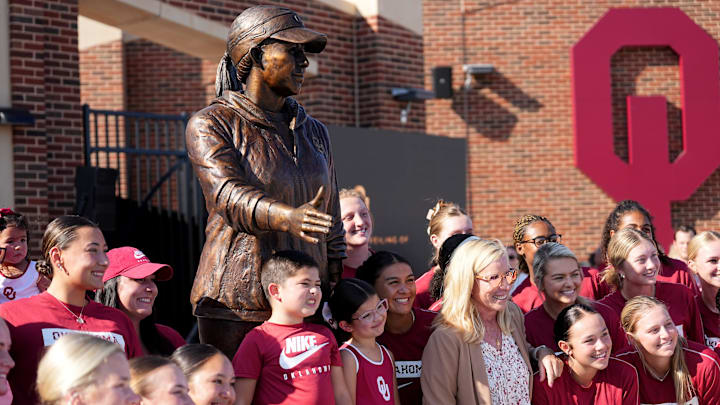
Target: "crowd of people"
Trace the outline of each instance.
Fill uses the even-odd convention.
[[[277,251],[262,264],[261,284],[272,315],[244,337],[232,359],[210,344],[188,344],[176,330],[156,322],[153,309],[158,293],[157,283],[173,278],[171,266],[153,262],[134,246],[108,248],[98,225],[80,216],[62,216],[49,223],[43,236],[41,257],[33,261],[28,252],[28,223],[24,216],[7,208],[0,211],[0,404],[403,404],[720,404],[720,232],[678,228],[669,258],[656,240],[651,214],[635,201],[621,201],[607,217],[594,267],[583,267],[548,217],[529,214],[516,219],[511,246],[475,234],[470,216],[455,203],[440,201],[428,212],[428,235],[432,248],[430,269],[416,277],[410,263],[396,252],[372,250],[373,219],[366,196],[357,190],[341,190],[340,206],[347,250],[341,279],[325,298],[317,261],[301,251]]]

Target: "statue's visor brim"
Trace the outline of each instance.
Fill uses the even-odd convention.
[[[275,33],[270,37],[280,40],[293,43],[304,44],[305,52],[312,53],[319,53],[323,51],[327,42],[327,35],[302,27],[293,27]]]

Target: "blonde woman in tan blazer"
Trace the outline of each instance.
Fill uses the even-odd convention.
[[[532,377],[531,358],[540,362],[539,372],[542,377],[547,376],[549,384],[562,373],[562,361],[555,357],[550,349],[544,346],[534,348],[526,343],[523,315],[520,310],[510,299],[509,289],[516,276],[516,270],[509,267],[507,253],[500,241],[469,238],[454,251],[445,279],[444,304],[434,323],[435,328],[423,353],[423,366],[421,378],[424,404],[490,405],[519,404],[529,404],[532,393]]]

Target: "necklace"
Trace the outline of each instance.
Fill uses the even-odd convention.
[[[668,376],[670,369],[671,368],[668,369],[662,377],[658,376],[649,366],[645,368],[647,369],[647,370],[651,375],[651,376],[657,380],[662,382]]]
[[[71,314],[76,318],[76,322],[79,324],[85,324],[85,320],[82,319],[82,314],[86,303],[84,303],[82,307],[79,315],[77,315],[64,304],[63,302],[56,298],[56,299],[62,306],[64,308]]]

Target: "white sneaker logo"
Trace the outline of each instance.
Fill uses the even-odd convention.
[[[316,352],[329,343],[328,342],[321,344],[312,346],[300,354],[296,355],[292,357],[287,357],[285,350],[282,351],[279,358],[279,365],[284,369],[290,369],[294,368],[311,356]]]

